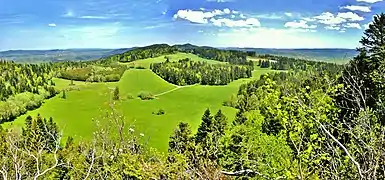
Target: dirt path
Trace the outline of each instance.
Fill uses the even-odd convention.
[[[193,84],[195,85],[181,86],[177,86],[176,84],[176,88],[163,92],[153,96],[157,97],[160,96],[161,96],[165,94],[167,94],[176,90],[184,88],[192,87],[197,85],[199,84]]]

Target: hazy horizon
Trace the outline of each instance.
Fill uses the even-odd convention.
[[[169,0],[86,0],[82,1],[72,0],[59,0],[55,1],[45,0],[30,1],[26,0],[17,0],[13,1],[2,1],[0,8],[0,26],[5,28],[0,28],[0,50],[19,49],[57,49],[80,48],[107,48],[111,49],[163,43],[172,44],[182,44],[187,41],[193,44],[217,47],[242,47],[290,49],[305,48],[344,48],[353,49],[357,46],[363,31],[372,20],[373,15],[378,14],[385,4],[384,0],[349,0],[339,1],[333,0],[317,1],[317,3],[307,0],[286,1],[282,0],[262,0],[257,2],[250,0],[201,0],[191,1]]]

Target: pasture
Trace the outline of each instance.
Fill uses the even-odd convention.
[[[40,113],[42,117],[48,118],[52,117],[63,131],[65,137],[70,135],[76,139],[83,139],[88,140],[92,137],[92,133],[95,129],[95,124],[93,119],[102,119],[109,108],[113,90],[117,85],[120,90],[120,100],[116,102],[115,108],[123,115],[127,125],[134,126],[136,134],[143,133],[148,145],[164,152],[167,151],[169,137],[179,122],[188,122],[195,133],[200,123],[202,115],[206,108],[210,108],[213,115],[220,108],[228,118],[229,123],[235,118],[236,109],[222,106],[223,101],[228,99],[232,94],[236,94],[240,85],[247,82],[260,77],[260,75],[272,71],[268,69],[261,69],[257,68],[253,73],[253,78],[236,80],[225,86],[208,86],[198,85],[183,87],[179,87],[171,84],[165,81],[148,69],[130,69],[126,71],[119,82],[115,83],[94,83],[74,82],[76,89],[67,92],[67,99],[62,99],[60,94],[53,98],[46,101],[40,108],[30,112],[18,118],[13,122],[4,124],[5,127],[19,128],[22,127],[25,119],[28,115],[35,116]],[[198,61],[207,61],[211,63],[221,63],[216,61],[205,60],[194,55],[181,53],[168,56],[173,60],[189,57]],[[140,64],[142,66],[149,67],[150,63],[164,61],[164,56],[161,57],[135,61],[136,65]],[[157,96],[152,100],[142,100],[136,97],[139,93],[145,91]],[[69,87],[70,81],[61,79],[54,79],[57,88],[62,89]],[[152,113],[161,109],[166,113],[162,115],[156,115]]]

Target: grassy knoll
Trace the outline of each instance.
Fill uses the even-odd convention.
[[[227,62],[222,62],[211,60],[207,60],[209,59],[202,58],[193,54],[185,53],[175,53],[177,54],[167,55],[167,58],[168,56],[170,61],[177,61],[181,59],[188,58],[189,58],[193,61],[204,61],[210,63],[225,63]],[[148,68],[148,69],[150,68],[150,64],[163,62],[167,59],[163,58],[166,56],[159,56],[159,57],[140,60],[135,61],[127,63],[120,63],[122,64],[126,64],[126,65],[138,67],[138,66]]]
[[[176,88],[176,86],[169,83],[164,80],[158,76],[155,75],[151,70],[147,69],[132,69],[127,71],[126,71],[122,77],[119,83],[119,88],[121,97],[124,99],[127,95],[131,95],[135,97],[141,92],[145,91],[150,93],[154,95],[157,94]]]
[[[3,124],[7,127],[21,127],[27,115],[35,116],[39,113],[46,118],[53,117],[60,127],[64,132],[64,136],[70,135],[78,139],[81,137],[85,139],[90,139],[95,128],[93,119],[100,119],[108,109],[108,105],[110,101],[112,93],[114,87],[119,86],[121,100],[117,102],[116,108],[124,117],[126,121],[126,125],[134,125],[135,132],[144,134],[144,140],[148,140],[149,146],[154,147],[164,152],[168,151],[167,150],[169,136],[180,121],[189,122],[195,132],[200,123],[201,117],[206,108],[210,108],[213,114],[220,108],[229,119],[229,122],[233,120],[235,116],[236,110],[232,108],[222,106],[222,102],[228,99],[232,94],[236,94],[240,85],[249,81],[259,78],[261,74],[269,72],[272,70],[256,68],[253,74],[253,78],[236,80],[225,86],[207,86],[197,85],[179,88],[176,86],[168,83],[148,69],[131,69],[125,72],[121,79],[118,83],[94,83],[74,82],[79,89],[67,92],[67,99],[62,99],[60,95],[48,100],[37,110],[31,111],[15,120],[14,122]],[[144,101],[136,97],[140,91],[146,91],[155,95],[160,94],[155,99]],[[57,88],[62,89],[69,87],[70,80],[55,79]],[[162,108],[166,113],[162,115],[152,114]],[[126,98],[129,94],[135,97],[133,99]],[[182,56],[178,58],[186,58],[179,54],[170,56]],[[138,61],[149,61],[149,59]]]

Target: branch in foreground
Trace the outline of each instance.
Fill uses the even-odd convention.
[[[247,169],[246,170],[242,170],[233,172],[221,171],[222,174],[230,176],[237,176],[248,175],[252,175],[256,174],[261,175],[260,173],[256,172],[252,171],[254,170]]]

